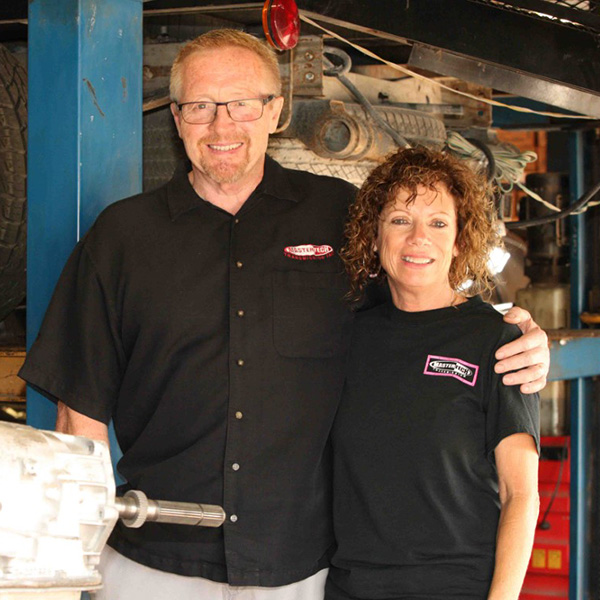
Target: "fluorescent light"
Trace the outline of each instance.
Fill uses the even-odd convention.
[[[488,267],[492,275],[495,275],[501,272],[505,267],[510,257],[510,253],[503,249],[499,247],[494,247],[490,253],[488,260]]]

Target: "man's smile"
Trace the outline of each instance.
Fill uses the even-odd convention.
[[[221,152],[226,152],[238,149],[240,147],[244,144],[240,142],[236,143],[228,144],[207,144],[210,149],[214,151]]]

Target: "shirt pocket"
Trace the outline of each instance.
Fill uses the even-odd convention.
[[[337,356],[346,351],[352,314],[344,297],[348,290],[346,276],[342,273],[321,273],[294,271],[276,271],[273,275],[273,329],[275,350],[282,356],[293,358],[325,358]]]

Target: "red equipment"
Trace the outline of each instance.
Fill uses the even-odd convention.
[[[569,557],[570,515],[570,437],[542,437],[539,473],[540,511],[532,555],[519,600],[569,600]]]
[[[289,50],[294,48],[297,44],[299,38],[300,24],[298,9],[294,0],[266,0],[262,12],[263,30],[267,40],[273,47],[279,50]]]

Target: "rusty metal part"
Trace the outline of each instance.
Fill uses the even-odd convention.
[[[285,130],[290,124],[292,117],[294,86],[294,79],[292,75],[293,69],[295,50],[292,49],[279,54],[278,56],[279,68],[281,78],[282,90],[282,95],[284,99],[284,104],[275,133]]]
[[[362,106],[358,104],[331,100],[303,99],[295,98],[292,122],[281,136],[288,138],[298,138],[311,150],[320,157],[332,159],[379,161],[397,147],[391,138],[373,122]],[[424,113],[382,106],[374,107],[390,125],[409,139],[437,147],[445,141],[445,129],[442,121]]]
[[[151,97],[145,98],[142,105],[142,111],[145,112],[149,111],[169,105],[171,102],[170,96],[163,93],[158,95],[154,95]]]
[[[387,123],[364,95],[343,73],[350,69],[351,65],[351,59],[346,53],[338,49],[334,49],[334,54],[342,58],[343,63],[340,67],[336,67],[327,57],[327,54],[332,54],[327,47],[324,47],[324,64],[326,67],[325,75],[336,77],[351,93],[360,104],[371,121],[375,123],[379,130],[383,131],[400,147],[410,147],[410,144],[405,137]]]
[[[24,362],[26,354],[25,348],[0,348],[0,403],[7,402],[18,402],[25,403],[26,395],[26,386],[25,381],[18,377],[18,372]]]
[[[596,325],[600,324],[600,313],[583,312],[580,316],[582,322],[588,325]]]
[[[154,79],[158,77],[168,79],[170,76],[171,68],[167,65],[153,65],[143,64],[143,81],[145,82]]]
[[[292,83],[295,96],[323,96],[323,39],[319,36],[301,36],[294,52],[293,70]]]
[[[370,151],[374,149],[375,143],[375,135],[373,129],[365,120],[361,120],[346,110],[345,103],[338,101],[300,101],[296,100],[293,111],[292,128],[285,133],[287,137],[297,137],[309,148],[318,155],[325,158],[348,159],[371,159]]]
[[[600,330],[580,329],[547,329],[546,333],[550,342],[557,342],[562,346],[566,345],[570,342],[575,340],[600,338]]]

